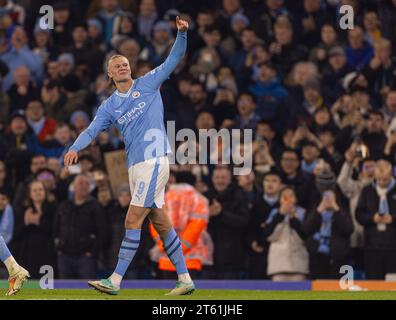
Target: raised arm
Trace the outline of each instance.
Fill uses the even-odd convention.
[[[95,117],[88,127],[81,133],[65,155],[64,160],[64,165],[69,166],[78,161],[78,152],[83,149],[87,147],[96,137],[99,133],[107,129],[111,124],[111,118],[109,114],[105,110],[103,106],[98,108],[97,113]]]
[[[143,85],[153,90],[157,90],[160,86],[170,75],[183,58],[185,54],[187,46],[187,38],[188,22],[185,20],[178,17],[176,19],[176,23],[178,30],[176,39],[168,56],[164,62],[159,66],[146,74],[140,80]]]

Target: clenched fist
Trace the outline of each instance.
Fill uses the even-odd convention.
[[[187,31],[189,26],[188,21],[184,19],[179,17],[178,15],[176,18],[176,24],[178,31],[185,32]]]

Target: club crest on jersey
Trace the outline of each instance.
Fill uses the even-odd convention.
[[[139,91],[135,91],[132,93],[132,97],[134,98],[138,98],[140,96],[140,92]]]

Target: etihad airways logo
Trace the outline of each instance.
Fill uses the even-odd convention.
[[[140,102],[137,106],[133,108],[120,117],[117,121],[119,124],[123,124],[128,123],[136,118],[143,113],[142,109],[146,106],[146,102]]]

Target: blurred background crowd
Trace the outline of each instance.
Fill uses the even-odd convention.
[[[117,52],[127,57],[136,78],[164,62],[175,39],[175,17],[180,14],[190,19],[187,56],[161,88],[166,121],[175,121],[177,129],[253,129],[253,170],[249,175],[233,176],[230,164],[172,165],[166,201],[171,219],[180,235],[189,268],[196,278],[227,279],[268,279],[286,281],[340,277],[339,267],[346,264],[354,266],[356,279],[384,279],[387,274],[396,273],[396,189],[394,177],[396,166],[396,1],[332,0],[128,0],[54,1],[0,0],[0,232],[12,249],[15,257],[36,278],[42,265],[54,265],[58,278],[94,278],[107,275],[113,270],[124,231],[124,219],[130,200],[128,184],[112,191],[104,162],[104,153],[124,148],[117,130],[102,133],[91,146],[81,153],[79,164],[71,170],[63,166],[63,155],[79,133],[88,126],[98,107],[112,92],[106,73],[106,59]],[[175,277],[148,220],[144,226],[140,248],[128,274],[129,278],[145,279]],[[54,30],[44,30],[38,26],[39,8],[48,3],[54,8]],[[354,7],[354,29],[341,30],[339,7],[345,4]]]

